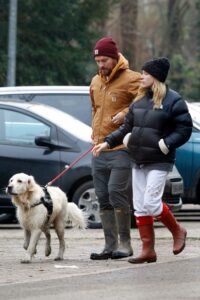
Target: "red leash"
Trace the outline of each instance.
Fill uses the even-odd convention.
[[[91,152],[94,146],[93,146],[85,152],[79,157],[75,160],[60,173],[48,183],[47,184],[45,187],[52,185],[52,184],[62,176],[69,170],[84,157],[90,152]]]

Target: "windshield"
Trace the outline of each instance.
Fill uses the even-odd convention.
[[[87,125],[73,117],[68,114],[54,108],[46,106],[40,105],[30,105],[28,109],[33,112],[37,113],[39,116],[43,117],[51,122],[52,122],[61,128],[62,128],[71,134],[80,139],[87,142],[91,142],[91,137],[92,131],[91,127]]]

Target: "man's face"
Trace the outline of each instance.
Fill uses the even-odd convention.
[[[96,55],[95,60],[98,66],[100,74],[103,76],[109,76],[111,73],[113,69],[116,65],[117,64],[117,60],[106,56],[97,56]]]

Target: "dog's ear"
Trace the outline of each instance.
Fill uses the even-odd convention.
[[[28,191],[30,192],[34,191],[34,187],[36,183],[35,184],[35,180],[33,176],[29,176],[28,181]]]

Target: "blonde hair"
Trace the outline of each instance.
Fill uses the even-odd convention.
[[[153,109],[160,108],[160,107],[164,98],[166,94],[166,85],[163,83],[155,79],[154,78],[154,82],[151,88],[153,93],[153,104],[154,102]],[[135,102],[141,99],[147,94],[148,88],[139,87],[138,93],[136,97],[133,102]]]

